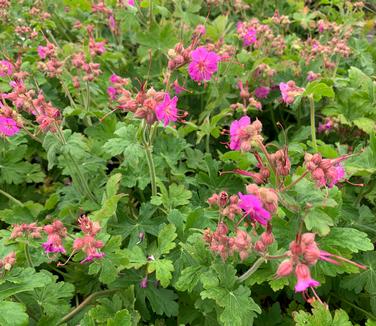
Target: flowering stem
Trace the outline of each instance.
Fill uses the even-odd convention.
[[[265,146],[264,145],[261,141],[258,141],[258,144],[261,150],[265,156],[267,160],[268,164],[270,168],[273,172],[275,176],[276,180],[276,185],[279,186],[280,182],[279,176],[277,171],[272,161],[271,161],[269,153],[267,151]]]
[[[238,278],[238,283],[243,282],[248,278],[255,272],[256,272],[259,267],[265,262],[266,262],[266,259],[264,257],[260,257],[251,267],[250,269]]]
[[[82,173],[79,166],[69,151],[65,156],[68,158],[67,161],[72,163],[72,164],[74,168],[75,169],[71,169],[73,174],[74,174],[73,170],[76,172],[78,181],[79,181],[80,187],[85,196],[86,197],[96,203],[99,204],[99,203],[92,192],[91,191],[86,179]],[[57,134],[59,135],[58,139],[59,138],[63,145],[67,145],[64,135],[62,131],[59,126],[56,126]]]
[[[303,179],[308,173],[308,171],[305,171],[301,176],[287,186],[282,188],[280,191],[285,191],[289,189],[295,185]]]
[[[4,195],[6,197],[21,207],[24,207],[24,204],[20,201],[8,193],[0,189],[0,194]]]
[[[146,156],[148,166],[149,170],[150,179],[152,192],[152,196],[156,196],[157,194],[156,176],[155,167],[154,161],[152,155],[152,149],[151,136],[150,129],[148,129],[148,125],[146,124],[143,131],[143,144]],[[149,130],[149,141],[147,140],[146,131]],[[151,130],[154,131],[154,129]]]
[[[310,107],[310,118],[311,132],[311,136],[314,149],[317,153],[317,145],[316,136],[315,117],[315,107],[314,100],[312,95],[308,96]]]
[[[57,325],[60,325],[65,323],[71,319],[78,313],[82,310],[89,304],[93,301],[102,296],[106,296],[116,292],[119,289],[114,289],[110,290],[106,290],[100,291],[93,293],[87,297],[84,301],[75,308],[60,320]]]
[[[34,267],[31,257],[29,250],[29,246],[28,243],[25,243],[24,246],[24,250],[26,259],[28,263],[29,267]]]

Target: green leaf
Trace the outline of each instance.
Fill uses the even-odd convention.
[[[318,302],[314,302],[313,304],[312,314],[306,312],[301,310],[293,315],[295,321],[297,326],[316,326],[320,325],[325,326],[352,326],[352,324],[349,320],[347,313],[342,309],[336,310],[333,318],[330,312],[326,306]]]
[[[36,273],[33,268],[27,268],[23,269],[19,268],[15,268],[7,275],[0,285],[0,300],[3,300],[15,294],[23,292],[30,291],[36,288],[43,287],[50,283],[50,277],[44,271]]]
[[[132,247],[134,248],[128,249],[124,249],[125,255],[127,257],[128,261],[126,268],[133,268],[138,269],[148,263],[146,256],[141,248],[137,246]]]
[[[201,275],[206,271],[206,267],[199,265],[195,266],[190,266],[186,268],[182,271],[180,276],[175,286],[179,291],[185,291],[192,292],[195,287],[199,283]]]
[[[123,153],[124,159],[124,164],[127,166],[136,166],[139,164],[139,160],[145,155],[142,147],[137,138],[137,127],[133,125],[124,125],[115,131],[115,134],[119,137],[110,139],[102,146],[105,152],[112,156],[116,156]]]
[[[158,250],[161,255],[169,253],[174,247],[175,249],[176,243],[173,241],[176,239],[177,235],[175,231],[176,231],[176,227],[172,224],[169,224],[164,226],[161,230],[158,235]]]
[[[223,309],[220,314],[219,319],[223,325],[234,326],[252,325],[257,313],[261,313],[261,309],[253,300],[250,296],[251,291],[247,288],[243,286],[240,286],[235,290],[230,291],[226,289],[217,287],[208,289],[201,292],[201,299],[212,299]]]
[[[109,178],[106,185],[106,197],[109,198],[117,194],[117,193],[119,189],[120,183],[122,176],[122,174],[120,173],[116,173]]]
[[[157,259],[150,262],[149,261],[148,268],[148,273],[156,272],[156,277],[160,282],[163,287],[167,287],[169,285],[170,281],[172,278],[172,272],[174,271],[174,267],[171,260],[165,259]]]
[[[327,246],[335,246],[343,248],[347,248],[353,252],[365,251],[375,249],[372,243],[368,237],[366,233],[357,230],[352,228],[344,228],[336,227],[331,229],[329,237],[325,237],[321,242]]]
[[[315,208],[317,209],[312,209],[305,215],[304,220],[306,226],[308,230],[316,232],[322,236],[329,234],[330,230],[330,226],[334,225],[332,218],[328,215],[321,209]]]
[[[145,297],[148,299],[153,310],[156,314],[161,315],[165,314],[167,317],[176,316],[178,315],[179,306],[176,301],[175,301],[178,297],[174,291],[167,289],[161,288],[157,288],[153,286],[150,286],[145,289],[139,292],[139,298],[141,301],[145,301]]]
[[[0,325],[5,326],[24,326],[29,325],[29,317],[26,312],[26,308],[23,304],[15,302],[5,301],[0,301]]]
[[[365,266],[367,266],[367,270],[363,271],[358,274],[348,276],[343,279],[341,283],[341,287],[351,290],[355,290],[355,293],[360,293],[363,289],[370,294],[374,295],[376,292],[376,252],[371,252],[363,254],[363,261]]]
[[[335,94],[332,88],[326,84],[317,80],[310,83],[309,83],[303,95],[306,96],[313,96],[313,97],[315,101],[319,101],[324,97],[329,97],[333,98]]]

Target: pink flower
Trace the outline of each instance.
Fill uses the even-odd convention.
[[[114,87],[108,87],[107,90],[107,92],[111,100],[115,100],[116,99],[117,91]]]
[[[94,238],[94,236],[90,235],[85,235],[81,238],[76,238],[73,244],[73,249],[76,251],[82,250],[86,255],[86,258],[80,262],[82,264],[86,262],[89,262],[95,259],[99,259],[104,257],[106,255],[98,250],[103,247],[103,242]]]
[[[260,224],[265,226],[270,219],[271,218],[271,214],[265,209],[264,209],[261,201],[257,196],[253,195],[244,195],[240,193],[239,194],[240,200],[238,204],[238,205],[245,213],[247,215],[252,219],[260,223]]]
[[[243,46],[249,46],[253,44],[257,41],[256,34],[256,30],[252,28],[249,28],[243,37]]]
[[[134,5],[135,7],[135,0],[128,0],[128,5],[133,7]]]
[[[251,124],[251,120],[248,116],[244,116],[238,120],[234,120],[231,124],[230,129],[230,149],[233,150],[240,150],[241,148],[241,137],[242,131],[246,128]]]
[[[311,276],[309,268],[307,265],[300,263],[296,266],[295,273],[297,278],[297,282],[295,286],[295,292],[302,292],[306,290],[307,288],[312,287],[316,287],[320,285],[321,284],[317,281],[311,278]]]
[[[262,125],[260,121],[256,120],[252,123],[250,123],[250,119],[248,116],[244,116],[240,119],[232,122],[230,128],[230,146],[229,146],[231,150],[239,150],[246,151],[250,150],[253,143],[257,141],[262,141],[261,131],[262,129]]]
[[[56,220],[51,224],[44,226],[43,229],[48,235],[47,242],[43,243],[42,246],[44,249],[46,253],[60,253],[58,252],[65,253],[65,249],[62,244],[62,238],[65,238],[67,234],[67,231],[62,222],[58,220]]]
[[[215,53],[216,52],[209,51],[204,47],[200,47],[191,52],[191,61],[188,67],[188,71],[190,76],[193,80],[197,82],[206,81],[210,80],[212,75],[218,70],[218,64],[220,60],[220,56]]]
[[[172,99],[171,99],[168,93],[165,93],[165,95],[163,101],[158,104],[157,105],[155,109],[156,115],[158,120],[164,122],[164,127],[166,127],[170,121],[176,121],[178,116],[178,111],[176,107],[178,99],[175,95]]]
[[[9,137],[14,135],[19,132],[19,129],[15,120],[11,119],[12,118],[2,117],[0,115],[0,135]]]
[[[7,76],[11,76],[13,72],[13,64],[6,60],[1,60],[0,63],[0,76],[2,77]]]
[[[342,165],[338,164],[338,165],[333,167],[333,173],[332,177],[329,182],[328,185],[329,188],[331,188],[345,177],[345,171]]]
[[[54,233],[48,235],[48,238],[46,242],[42,244],[42,246],[44,249],[46,253],[64,253],[66,252],[65,249],[62,244],[62,240],[60,236],[58,234]]]
[[[38,54],[41,59],[45,59],[47,57],[48,51],[47,47],[42,46],[38,46],[37,50]]]
[[[196,33],[200,35],[204,35],[206,33],[206,29],[204,25],[200,24],[196,26],[195,31]]]
[[[270,92],[270,88],[268,87],[261,86],[261,87],[256,88],[254,92],[255,96],[260,99],[264,99],[267,98]]]
[[[303,88],[297,87],[294,81],[289,81],[286,83],[280,83],[279,86],[281,93],[283,101],[287,104],[292,104],[297,96],[302,94],[305,90]]]

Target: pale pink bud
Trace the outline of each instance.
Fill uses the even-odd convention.
[[[287,276],[291,274],[293,270],[293,263],[291,259],[287,259],[283,261],[282,261],[278,267],[277,272],[276,270],[276,275],[278,278]]]

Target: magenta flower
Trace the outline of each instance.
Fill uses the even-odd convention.
[[[255,96],[260,99],[264,99],[267,98],[270,92],[270,88],[268,87],[263,86],[256,88],[254,92]]]
[[[135,0],[128,0],[128,5],[133,7],[134,5],[135,7]]]
[[[316,287],[320,285],[321,284],[317,281],[311,278],[311,276],[309,268],[307,265],[300,263],[296,266],[295,273],[297,278],[297,282],[295,286],[295,292],[302,292],[309,288],[310,287]]]
[[[9,137],[14,135],[19,132],[19,129],[15,120],[11,119],[12,118],[2,117],[0,115],[0,135]]]
[[[257,196],[248,194],[244,195],[240,193],[238,193],[240,200],[238,204],[238,205],[245,213],[247,215],[253,220],[254,220],[265,226],[270,219],[271,218],[271,214],[265,209],[264,209],[261,201]]]
[[[218,70],[218,64],[220,60],[220,56],[215,53],[216,52],[209,51],[204,47],[200,47],[191,52],[191,61],[188,67],[188,71],[190,76],[193,80],[197,82],[206,81],[210,80],[212,75]]]
[[[38,46],[37,50],[38,54],[41,59],[46,59],[48,52],[48,48],[43,46]]]
[[[13,67],[12,63],[6,60],[1,60],[0,63],[0,76],[2,77],[7,76],[11,76],[13,72]]]
[[[243,130],[249,126],[251,122],[250,118],[248,116],[244,116],[238,120],[234,120],[231,124],[230,129],[230,149],[233,150],[240,150],[241,148],[241,138],[242,130]]]
[[[331,174],[329,175],[333,177],[331,178],[333,179],[329,180],[328,187],[331,188],[345,177],[345,170],[341,164],[337,164],[339,165],[333,167],[332,170],[334,171],[333,175]]]
[[[257,41],[256,34],[256,30],[252,28],[249,28],[243,37],[243,46],[249,46],[253,44]]]
[[[62,240],[60,236],[58,234],[54,233],[48,235],[48,238],[46,242],[42,244],[42,246],[44,249],[46,253],[64,253],[66,252],[65,249],[62,244]]]
[[[156,115],[158,120],[164,122],[164,128],[168,125],[170,121],[177,121],[178,115],[178,111],[176,107],[178,99],[175,95],[172,99],[171,99],[168,93],[165,93],[165,95],[163,101],[158,104],[157,105],[155,109]]]
[[[115,100],[116,98],[117,92],[116,88],[112,87],[108,87],[107,90],[107,92],[111,100]]]

